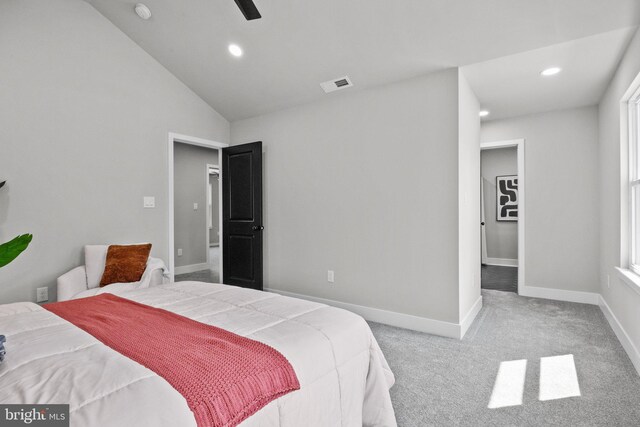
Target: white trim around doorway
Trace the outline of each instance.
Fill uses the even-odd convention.
[[[218,221],[220,224],[221,220],[220,216],[222,215],[220,199],[221,201],[220,189],[221,191],[221,180],[219,162],[220,164],[220,154],[218,160],[218,165],[208,164],[206,165],[205,178],[205,186],[207,189],[207,202],[211,197],[211,192],[209,188],[210,180],[212,175],[211,170],[213,169],[217,171],[218,179],[218,200],[216,205],[219,213],[218,217]],[[211,237],[211,230],[209,227],[209,222],[212,212],[209,208],[209,203],[207,203],[207,221],[205,233],[206,235],[206,256],[208,268],[213,267],[210,251],[210,247],[219,247],[221,239],[220,231],[218,228],[218,243],[213,245],[210,243]],[[222,264],[218,268],[222,269]]]

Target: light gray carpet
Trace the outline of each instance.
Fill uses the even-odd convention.
[[[444,338],[374,323],[371,327],[396,377],[396,385],[390,390],[399,426],[640,426],[640,379],[599,308],[595,306],[522,297],[506,292],[482,290],[484,307],[462,341]],[[574,354],[581,396],[539,402],[540,357]],[[496,409],[487,408],[501,361],[528,360],[523,405]]]
[[[482,289],[496,290],[512,292],[517,292],[518,282],[518,267],[512,267],[497,266],[487,265],[483,265],[481,268],[481,285]]]
[[[220,283],[220,276],[219,272],[215,270],[211,270],[207,269],[190,273],[175,275],[175,282],[190,281],[196,281],[210,283]]]
[[[220,246],[209,247],[211,265],[214,266],[210,269],[177,275],[175,275],[175,282],[185,281],[197,281],[211,283],[220,283],[220,273],[219,269],[220,261]]]

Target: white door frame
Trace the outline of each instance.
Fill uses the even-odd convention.
[[[481,152],[483,150],[517,147],[518,191],[518,282],[518,294],[521,294],[525,287],[525,196],[525,139],[510,140],[482,143],[480,145]]]
[[[487,262],[488,254],[487,256],[486,233],[486,225],[485,204],[484,181],[483,177],[481,175],[481,198],[480,196],[481,204],[481,262],[484,266]]]
[[[174,243],[175,239],[174,232],[174,156],[174,142],[182,143],[206,148],[217,149],[219,154],[218,159],[220,173],[219,186],[219,208],[222,209],[222,180],[221,149],[230,146],[228,144],[200,138],[169,132],[168,137],[168,185],[169,191],[168,200],[169,222],[168,226],[169,256],[169,268],[170,280],[173,282],[175,278],[175,262]],[[223,231],[222,224],[222,212],[220,212],[219,223],[219,230],[222,236]],[[221,254],[220,267],[220,276],[221,282],[223,277],[222,264],[222,256]],[[220,249],[222,255],[222,239],[220,240]],[[208,258],[208,250],[207,252],[207,260]]]
[[[220,191],[220,181],[221,177],[219,172],[220,170],[219,165],[207,164],[205,174],[205,187],[207,190],[207,201],[211,198],[209,187],[209,183],[211,178],[210,169],[218,169],[218,185]],[[212,214],[212,213],[207,202],[207,223],[205,234],[206,234],[206,254],[207,264],[211,266],[210,249],[210,236],[211,232],[208,226],[209,218]],[[221,206],[218,202],[218,210],[221,214]],[[218,267],[220,272],[222,267],[221,262]],[[220,245],[220,236],[218,236],[219,243]],[[219,221],[221,220],[219,216]],[[220,193],[219,198],[220,200]],[[219,158],[220,161],[220,155]]]

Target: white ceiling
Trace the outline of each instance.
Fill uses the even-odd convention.
[[[483,109],[490,110],[490,115],[484,120],[491,120],[581,106],[595,105],[601,98],[628,44],[636,29],[631,27],[504,57],[463,67],[463,72],[481,103]],[[562,73],[545,78],[540,75],[540,71],[553,66],[562,67]]]
[[[348,0],[255,0],[263,19],[247,22],[232,0],[142,0],[154,13],[150,21],[142,21],[133,12],[134,0],[86,0],[225,117],[231,121],[325,98],[454,66],[468,65],[635,25],[640,22],[640,2],[636,0]],[[325,95],[318,83],[348,74],[356,86],[352,89]],[[246,53],[241,59],[231,57],[226,50],[230,42],[238,43]],[[593,56],[590,65],[600,63],[599,58]]]

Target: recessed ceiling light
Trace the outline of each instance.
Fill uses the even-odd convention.
[[[543,76],[552,76],[557,74],[561,72],[562,70],[561,68],[557,67],[551,67],[542,71],[541,74]]]
[[[234,44],[230,44],[228,47],[229,52],[234,56],[236,57],[240,57],[243,55],[243,51],[242,50],[238,45]]]
[[[487,110],[482,110],[479,112],[479,116],[481,117],[485,117],[489,115],[491,113]]]
[[[146,20],[150,19],[151,15],[151,12],[149,8],[145,5],[141,3],[137,3],[139,4],[136,4],[134,9],[136,13],[141,19]]]

